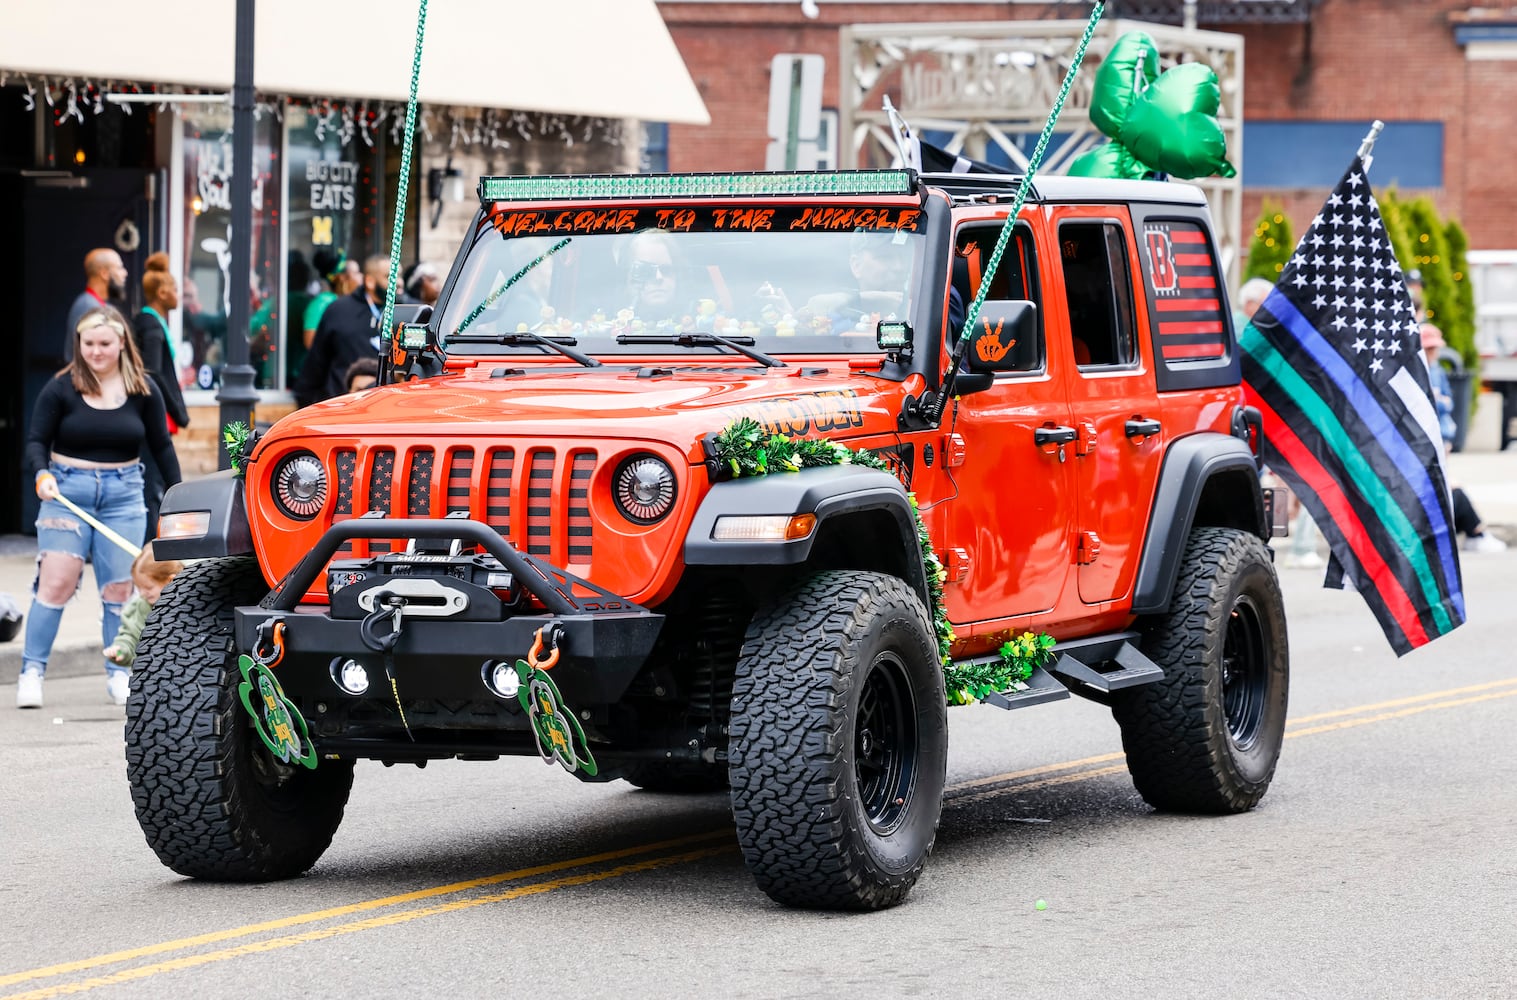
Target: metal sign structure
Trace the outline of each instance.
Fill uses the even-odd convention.
[[[840,29],[840,63],[845,83],[840,96],[840,167],[886,167],[898,157],[883,102],[887,96],[918,135],[948,135],[937,145],[978,160],[999,149],[1013,169],[1023,169],[1056,97],[1085,27],[1085,20],[981,22],[853,25]],[[1140,21],[1117,19],[1100,23],[1061,115],[1039,172],[1062,175],[1077,156],[1107,139],[1090,123],[1089,112],[1094,72],[1115,40],[1128,31],[1148,32],[1160,50],[1160,71],[1182,62],[1203,62],[1216,72],[1222,97],[1217,119],[1226,137],[1229,161],[1241,168],[1243,107],[1243,37],[1229,33],[1193,30]],[[1219,243],[1219,260],[1230,287],[1236,287],[1242,246],[1241,179],[1212,177],[1191,181],[1206,193]]]

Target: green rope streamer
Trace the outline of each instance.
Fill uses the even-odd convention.
[[[398,186],[396,210],[392,230],[390,254],[390,278],[388,282],[381,325],[381,335],[387,345],[391,335],[397,286],[400,276],[400,254],[409,181],[416,114],[420,66],[422,56],[427,4],[427,0],[420,0],[414,52]]]
[[[962,342],[974,327],[990,286],[990,280],[995,274],[1014,228],[1034,175],[1043,157],[1046,147],[1082,62],[1086,50],[1104,10],[1104,0],[1097,0],[1050,114],[1032,154],[993,252],[984,271],[984,276],[968,309],[959,337]]]

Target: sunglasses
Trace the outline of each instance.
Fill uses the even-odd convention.
[[[671,279],[675,278],[675,270],[673,265],[669,263],[658,263],[642,261],[632,262],[629,271],[629,279],[635,283],[648,283],[656,280]]]

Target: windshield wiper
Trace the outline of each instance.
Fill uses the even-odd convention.
[[[738,352],[768,367],[787,367],[786,363],[746,345],[755,344],[754,338],[750,336],[728,337],[712,333],[695,333],[686,332],[673,334],[621,334],[616,337],[617,344],[676,344],[684,347],[721,345]]]
[[[574,337],[549,337],[528,331],[517,332],[494,334],[456,334],[448,338],[448,343],[485,343],[506,346],[517,346],[530,345],[543,346],[569,357],[587,367],[602,367],[602,362],[573,348],[571,345],[578,344]]]

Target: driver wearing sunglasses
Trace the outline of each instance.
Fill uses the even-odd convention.
[[[627,247],[627,284],[632,297],[631,306],[635,315],[645,321],[657,321],[675,318],[679,310],[676,268],[671,237],[663,230],[649,229],[634,234]]]

